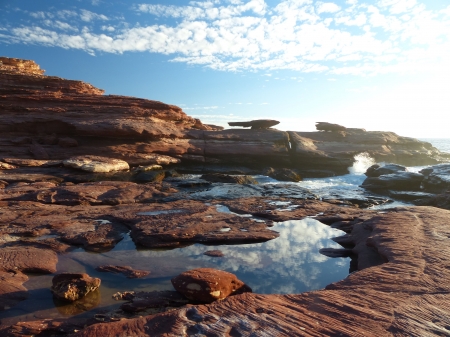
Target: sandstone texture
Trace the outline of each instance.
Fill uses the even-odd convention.
[[[234,274],[210,268],[201,268],[187,271],[175,277],[171,281],[175,289],[189,299],[199,303],[210,303],[214,301],[221,300],[231,295],[235,295],[247,292],[251,292],[251,288],[237,278]]]
[[[129,166],[128,163],[122,160],[97,156],[78,156],[63,161],[64,166],[73,168],[78,169],[89,172],[100,172],[105,173],[114,171],[118,171],[129,170]]]
[[[93,278],[86,274],[62,273],[64,274],[59,274],[53,277],[51,290],[54,296],[58,298],[63,300],[72,302],[80,299],[84,297],[89,293],[94,291],[98,289],[101,283],[101,280],[97,278]]]

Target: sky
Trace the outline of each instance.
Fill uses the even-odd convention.
[[[450,138],[448,129],[450,110],[450,2],[446,0],[204,0],[196,1],[166,0],[136,1],[74,0],[0,0],[0,56],[35,60],[48,75],[84,81],[105,90],[105,94],[115,94],[146,98],[180,106],[188,115],[199,118],[205,123],[227,126],[227,122],[260,119],[275,119],[282,122],[275,127],[282,130],[315,131],[315,122],[327,122],[374,131],[393,131],[401,135],[419,138]]]

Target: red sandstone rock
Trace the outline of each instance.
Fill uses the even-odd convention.
[[[63,161],[64,166],[82,170],[85,171],[99,173],[117,171],[129,170],[129,165],[124,161],[119,159],[109,158],[97,156],[76,156]]]
[[[195,242],[204,243],[240,243],[261,242],[273,239],[278,237],[278,233],[267,228],[268,224],[255,222],[250,219],[233,215],[233,214],[218,212],[215,206],[207,206],[201,202],[187,200],[185,201],[180,201],[155,205],[153,212],[148,212],[146,217],[145,212],[139,213],[132,227],[131,235],[134,241],[139,244],[150,248],[177,247],[191,244]]]
[[[223,299],[231,295],[235,295],[247,292],[251,292],[251,288],[237,278],[234,274],[210,268],[201,268],[187,271],[175,277],[171,281],[175,289],[189,299],[201,303],[210,303],[214,301]]]
[[[103,95],[103,91],[86,83],[42,75],[42,70],[32,61],[4,58],[0,71],[0,157],[47,159],[63,160],[75,156],[95,155],[124,160],[131,165],[143,165],[156,163],[148,156],[167,155],[189,160],[200,159],[208,164],[212,162],[225,164],[236,163],[243,165],[296,167],[302,170],[302,176],[318,175],[317,171],[326,169],[332,173],[346,173],[347,167],[352,165],[354,154],[366,152],[380,161],[394,160],[406,164],[429,164],[448,159],[430,144],[410,138],[400,137],[392,133],[368,132],[357,129],[347,129],[341,133],[333,132],[288,133],[272,129],[212,131],[218,129],[203,125],[200,121],[188,116],[178,107],[155,101],[123,96]]]
[[[0,271],[0,312],[9,309],[19,302],[26,299],[28,297],[27,290],[22,284],[28,280],[28,278],[26,275],[18,271]]]
[[[18,271],[32,273],[54,273],[56,270],[56,264],[58,260],[56,253],[47,249],[39,249],[32,247],[5,247],[0,249],[0,270],[9,271]]]
[[[82,298],[91,292],[97,290],[100,285],[101,280],[97,278],[93,278],[86,274],[61,273],[53,277],[52,282],[52,287],[51,289],[54,296],[60,299],[72,302]]]

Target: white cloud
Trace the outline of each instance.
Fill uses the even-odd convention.
[[[86,22],[90,22],[94,20],[108,20],[108,16],[107,18],[106,16],[101,14],[97,14],[87,10],[81,10],[80,19]]]
[[[416,0],[381,0],[378,2],[378,6],[389,11],[392,14],[397,14],[404,13],[409,11],[413,8],[418,5]]]
[[[167,17],[164,23],[149,25],[132,24],[85,10],[76,11],[68,10],[57,11],[54,15],[59,20],[51,19],[51,13],[41,12],[27,13],[35,19],[33,25],[8,28],[0,39],[9,43],[31,43],[85,50],[91,54],[99,51],[108,53],[149,52],[170,55],[170,61],[204,66],[223,71],[288,69],[303,72],[326,72],[332,74],[353,74],[364,75],[381,72],[421,70],[427,68],[426,64],[448,65],[447,57],[450,49],[450,6],[440,10],[428,10],[415,0],[380,0],[372,4],[353,0],[348,0],[340,6],[333,2],[314,2],[310,0],[283,0],[273,7],[268,6],[264,0],[210,0],[206,1],[190,1],[187,6],[180,6],[156,4],[138,4],[133,9],[150,18]],[[95,21],[107,21],[108,25],[95,26]]]
[[[329,3],[331,2],[326,3],[322,2],[318,1],[320,2],[316,2],[316,9],[318,14],[327,13],[333,13],[338,12],[341,8],[337,5],[334,3]]]
[[[101,27],[102,30],[110,32],[114,32],[116,29],[112,26],[105,26],[105,25]]]
[[[190,2],[191,6],[182,6],[153,4],[140,4],[135,7],[136,10],[141,12],[148,13],[159,16],[163,16],[177,18],[182,18],[186,20],[206,19],[209,20],[224,19],[240,15],[246,12],[250,12],[257,15],[264,15],[266,11],[266,5],[264,0],[251,0],[244,4],[239,1],[232,2],[232,5],[226,6],[220,6],[214,7],[214,5],[221,2],[215,1],[216,2],[207,1],[203,2],[195,1]]]

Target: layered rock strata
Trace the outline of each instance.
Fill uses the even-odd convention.
[[[223,130],[202,124],[200,120],[187,116],[179,107],[155,101],[115,95],[104,95],[104,91],[84,82],[43,75],[43,71],[32,61],[7,58],[0,58],[0,169],[11,169],[11,159],[65,160],[75,156],[100,156],[124,160],[131,166],[178,163],[180,158],[187,171],[195,165],[203,170],[211,170],[213,165],[242,165],[253,168],[259,172],[268,167],[290,167],[300,169],[300,176],[313,176],[346,173],[356,154],[366,152],[377,160],[396,162],[408,165],[440,163],[443,155],[428,143],[386,132],[367,132],[362,129],[345,128],[340,131],[296,132],[286,132],[273,129],[259,129],[245,130],[241,129]],[[247,126],[273,125],[274,121],[253,121]]]

